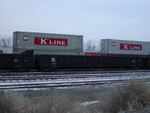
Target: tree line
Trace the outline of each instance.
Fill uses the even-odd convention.
[[[12,37],[8,36],[0,36],[0,47],[12,47],[13,43]]]

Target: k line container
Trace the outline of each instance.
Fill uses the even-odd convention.
[[[150,42],[136,41],[119,40],[112,39],[102,39],[101,42],[101,53],[104,54],[120,54],[135,55],[150,55]]]
[[[18,54],[23,52],[27,50],[34,50],[34,54],[49,54],[66,55],[82,55],[83,43],[83,36],[81,35],[75,35],[57,34],[44,33],[26,32],[18,32],[18,31],[13,33],[13,53],[17,53]]]

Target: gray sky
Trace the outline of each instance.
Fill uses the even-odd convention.
[[[14,31],[24,31],[37,32],[52,33],[69,34],[73,34],[84,35],[84,40],[90,39],[95,41],[99,41],[101,39],[105,39],[107,38],[114,39],[131,40],[150,41],[150,0],[0,0],[0,35],[4,35],[11,36]]]

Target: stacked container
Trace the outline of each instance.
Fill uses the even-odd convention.
[[[133,55],[150,55],[150,42],[134,41],[121,40],[107,39],[102,39],[101,42],[101,54],[109,55],[113,54],[114,56],[114,54]]]
[[[81,35],[75,35],[57,34],[42,33],[26,32],[14,32],[13,35],[13,53],[18,54],[23,52],[27,50],[34,50],[34,54],[48,54],[65,55],[82,55],[83,43],[83,36]]]

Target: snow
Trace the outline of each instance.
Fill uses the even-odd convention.
[[[89,101],[81,103],[82,106],[86,106],[91,105],[96,103],[100,103],[102,101]]]
[[[69,79],[65,78],[65,79],[60,78],[62,79],[57,78],[59,79],[51,79],[45,80],[47,79],[39,80],[41,79],[37,80],[21,80],[17,81],[19,80],[5,81],[0,81],[0,86],[1,84],[0,88],[6,87],[5,88],[7,87],[2,85],[17,85],[19,86],[12,86],[15,87],[20,87],[19,85],[30,85],[28,84],[34,85],[34,84],[43,86],[47,85],[51,87],[52,86],[65,85],[80,84],[84,85],[85,83],[85,86],[87,82],[97,82],[104,83],[108,84],[106,83],[111,83],[111,81],[119,80],[123,80],[138,79],[149,79],[150,77],[150,72],[127,72],[125,73],[103,73],[93,74],[92,73],[93,77],[87,77],[86,79],[86,75],[90,76],[89,75],[91,74],[69,74],[68,78]],[[78,76],[76,75],[81,76],[85,76],[85,78],[69,78],[71,76]],[[43,76],[45,75],[41,75],[39,76]],[[60,75],[58,76],[62,76],[64,75]],[[115,83],[118,84],[120,83]],[[48,76],[47,74],[46,76]],[[97,76],[98,74],[98,78]],[[7,86],[9,87],[11,86]]]

